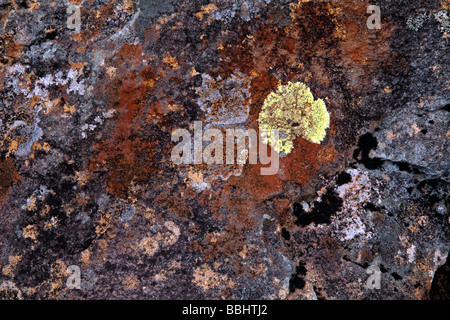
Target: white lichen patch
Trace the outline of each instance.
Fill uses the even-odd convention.
[[[257,16],[263,8],[272,1],[270,0],[215,0],[216,5],[214,10],[209,14],[212,19],[207,20],[216,20],[220,21],[224,23],[229,23],[235,18],[240,18],[246,21],[249,21]],[[217,8],[221,6],[226,6],[222,9]]]
[[[23,157],[28,156],[31,152],[33,144],[39,140],[43,135],[43,131],[38,125],[40,119],[36,117],[35,122],[32,126],[25,126],[22,128],[20,137],[22,141],[18,146],[18,148],[14,155],[17,157]]]
[[[416,247],[415,245],[411,245],[407,250],[408,261],[409,263],[413,263],[415,261]]]
[[[351,182],[338,187],[336,190],[339,196],[343,201],[342,209],[332,218],[332,225],[334,229],[334,235],[341,241],[347,241],[353,239],[358,236],[364,239],[370,239],[373,235],[371,228],[371,216],[366,216],[366,211],[364,207],[371,198],[378,197],[377,185],[373,185],[367,173],[356,169],[350,169],[346,171],[351,177]]]
[[[427,13],[423,13],[418,15],[409,17],[406,23],[408,28],[412,30],[417,31],[421,28],[428,17]]]
[[[371,186],[370,179],[366,172],[363,172],[356,169],[350,169],[346,171],[351,177],[352,181],[337,188],[337,192],[339,196],[343,199],[348,199],[344,203],[344,208],[348,211],[350,210],[355,211],[359,209],[362,203],[363,205],[366,204],[371,194]]]
[[[448,34],[449,32],[450,34],[450,18],[449,18],[447,10],[441,10],[434,15],[435,20],[437,20],[438,21],[440,25],[439,27],[440,31]]]
[[[340,223],[345,226],[343,227],[341,231],[342,234],[340,238],[341,241],[345,241],[350,240],[354,238],[359,235],[364,235],[366,232],[366,228],[364,224],[358,216],[354,216],[356,217],[346,218]],[[368,234],[366,238],[371,238]]]
[[[27,157],[32,151],[33,145],[45,135],[39,124],[40,120],[39,116],[41,112],[47,113],[58,104],[58,99],[52,101],[50,91],[62,86],[68,95],[73,95],[84,96],[88,90],[84,79],[82,79],[83,71],[76,69],[69,69],[66,71],[59,71],[54,74],[50,73],[40,77],[31,74],[27,66],[18,63],[6,69],[6,79],[4,83],[4,88],[15,94],[15,101],[20,101],[23,103],[17,103],[18,107],[14,106],[14,112],[8,123],[2,123],[0,130],[0,134],[4,137],[0,141],[0,146],[10,143],[15,146],[13,151],[16,157]],[[4,101],[1,107],[8,108],[10,102]]]

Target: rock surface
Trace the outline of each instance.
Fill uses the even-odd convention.
[[[449,198],[450,6],[447,0],[308,1],[272,0],[68,0],[0,0],[0,268],[0,299],[449,299]],[[290,82],[304,82],[315,97],[325,100],[331,121],[326,137],[319,145],[297,137],[292,152],[280,159],[280,169],[275,176],[260,175],[261,165],[175,165],[171,160],[171,133],[180,128],[193,131],[195,121],[220,128],[258,129],[258,115],[266,97],[280,85]],[[369,5],[377,5],[381,11],[381,29],[368,29]],[[367,285],[371,270],[379,270],[380,289],[370,289]],[[67,11],[70,4],[80,8],[80,30],[72,28],[73,11]],[[80,268],[80,289],[71,288],[72,271]]]

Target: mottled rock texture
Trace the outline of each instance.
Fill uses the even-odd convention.
[[[0,299],[448,299],[449,195],[450,7],[446,0],[305,1],[301,0],[0,0]],[[298,137],[291,152],[280,160],[280,171],[274,176],[260,176],[260,164],[214,168],[204,165],[176,166],[171,160],[171,133],[178,128],[192,129],[195,120],[221,127],[258,129],[258,115],[267,96],[287,82],[305,82],[316,99],[323,99],[330,114],[330,127],[320,145]],[[78,266],[81,271],[81,289],[67,288],[68,266]],[[381,29],[368,29],[369,5],[378,5],[381,11]],[[380,269],[380,289],[367,289],[368,269],[373,264]],[[69,5],[80,7],[81,29],[68,29]]]

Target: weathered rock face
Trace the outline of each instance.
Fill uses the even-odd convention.
[[[162,299],[408,299],[448,298],[448,253],[450,246],[448,201],[450,24],[448,1],[346,1],[230,0],[156,0],[96,1],[0,0],[0,97],[0,299],[87,299],[91,298]],[[277,175],[261,175],[261,164],[211,166],[206,164],[175,165],[171,159],[172,133],[178,129],[194,130],[194,120],[217,129],[258,129],[258,116],[268,95],[286,82],[305,82],[316,99],[324,99],[331,121],[325,139],[319,144],[297,137],[292,151],[281,158]],[[381,29],[368,28],[368,6],[377,5],[381,11]],[[367,279],[379,276],[380,289],[369,289]],[[80,289],[72,289],[73,281],[80,269]],[[77,11],[79,7],[80,25],[76,27]]]

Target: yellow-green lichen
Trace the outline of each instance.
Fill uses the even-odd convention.
[[[313,143],[320,144],[326,135],[326,130],[329,126],[330,122],[330,116],[322,99],[315,100],[309,88],[303,83],[299,82],[293,83],[288,81],[288,84],[279,86],[276,91],[269,94],[264,102],[262,109],[259,115],[258,120],[260,130],[267,130],[267,134],[262,135],[264,142],[271,143],[271,130],[279,129],[279,153],[289,154],[293,148],[293,141],[299,136]]]

